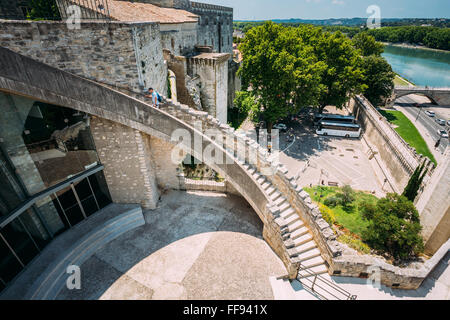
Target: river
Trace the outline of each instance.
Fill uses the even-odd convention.
[[[450,52],[445,52],[422,49],[409,48],[387,45],[383,54],[383,55],[391,65],[394,71],[411,82],[418,86],[441,87],[450,87]]]

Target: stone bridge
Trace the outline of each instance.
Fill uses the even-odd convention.
[[[340,256],[341,249],[331,228],[322,217],[318,208],[313,204],[308,194],[295,184],[293,180],[286,177],[287,169],[269,159],[267,152],[253,140],[235,131],[227,125],[223,125],[205,112],[196,111],[184,105],[165,99],[160,109],[153,108],[144,101],[123,93],[117,90],[49,66],[0,47],[0,91],[23,96],[39,101],[82,111],[96,118],[104,119],[131,128],[138,135],[148,135],[165,141],[198,159],[203,159],[202,154],[213,146],[216,156],[219,151],[227,157],[223,164],[217,163],[208,157],[204,158],[204,162],[228,181],[251,205],[264,224],[263,237],[286,265],[290,279],[297,277],[300,266],[305,267],[318,274],[326,272],[333,273],[333,258]],[[194,139],[173,142],[172,133],[181,129],[193,136],[201,137],[201,148],[195,147]],[[215,141],[206,133],[208,129],[220,130],[228,139]],[[114,164],[104,160],[100,157],[106,169],[114,170]],[[246,149],[245,156],[240,156],[236,150]],[[145,162],[152,154],[143,154],[142,161]]]
[[[392,101],[395,102],[395,100],[403,96],[411,94],[417,94],[422,95],[427,97],[434,103],[438,105],[445,106],[450,106],[450,88],[442,88],[420,87],[404,87],[398,86],[394,88],[394,96]]]

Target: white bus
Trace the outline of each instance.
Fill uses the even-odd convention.
[[[361,134],[361,127],[359,124],[345,123],[335,122],[321,121],[318,126],[316,132],[318,135],[329,136],[334,136],[350,138],[349,137],[355,138],[359,138]]]
[[[350,115],[348,116],[333,114],[315,114],[314,121],[314,122],[316,126],[322,121],[330,122],[349,123],[356,123],[356,119],[355,117]]]

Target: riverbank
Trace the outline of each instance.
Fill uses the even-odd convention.
[[[397,86],[415,86],[415,84],[401,76],[397,73],[396,72],[396,77],[394,79],[394,84]]]
[[[416,49],[426,50],[433,51],[437,52],[450,53],[450,51],[446,50],[431,48],[424,46],[406,43],[399,43],[381,42],[385,45],[387,45],[405,48]]]

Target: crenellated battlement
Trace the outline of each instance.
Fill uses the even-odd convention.
[[[195,2],[191,2],[191,4],[192,8],[197,9],[203,9],[208,10],[221,11],[233,14],[233,8],[229,7],[220,6],[216,5],[203,3]]]

